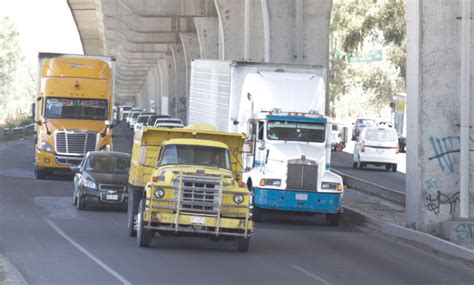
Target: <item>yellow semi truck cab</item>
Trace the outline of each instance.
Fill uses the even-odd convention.
[[[142,132],[135,135],[132,157],[132,166],[129,181],[136,184],[142,177],[143,173],[149,173],[143,188],[132,186],[129,190],[129,209],[130,225],[136,228],[130,228],[130,233],[137,236],[137,244],[141,247],[148,247],[155,233],[165,236],[199,236],[220,239],[236,240],[238,251],[247,251],[253,228],[251,217],[251,195],[241,179],[242,171],[241,161],[244,136],[240,134],[221,133],[212,128],[200,126],[191,126],[184,129],[172,129],[144,128]],[[150,172],[144,170],[148,167],[152,168]]]
[[[84,156],[88,151],[101,150],[108,151],[112,150],[113,104],[113,90],[114,58],[105,56],[68,55],[63,54],[39,53],[39,72],[38,92],[34,109],[36,126],[35,148],[35,174],[38,179],[43,179],[47,173],[54,171],[69,170],[71,166],[79,164]]]

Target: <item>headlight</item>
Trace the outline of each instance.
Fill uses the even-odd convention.
[[[83,182],[83,186],[88,188],[95,189],[97,188],[96,183],[90,180],[86,179],[84,179]]]
[[[40,148],[43,151],[50,152],[54,152],[53,148],[52,147],[49,143],[45,142],[42,142]]]
[[[259,185],[262,186],[273,186],[280,187],[281,185],[281,179],[261,179]]]
[[[342,191],[342,185],[341,183],[323,182],[322,182],[321,186],[322,190],[333,190]]]
[[[164,197],[165,195],[165,191],[163,189],[159,188],[157,188],[154,192],[154,194],[155,198],[160,199]]]
[[[108,144],[102,148],[101,151],[111,151],[111,146],[112,145]]]
[[[239,194],[235,194],[233,197],[234,202],[237,204],[241,204],[244,200],[244,199],[243,195]]]

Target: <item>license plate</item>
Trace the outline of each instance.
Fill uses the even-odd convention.
[[[118,195],[112,195],[108,194],[107,196],[106,194],[106,199],[109,200],[117,200],[119,199]]]
[[[295,199],[298,200],[302,200],[306,201],[308,197],[308,195],[306,194],[296,194]]]
[[[192,216],[191,218],[191,222],[192,224],[196,224],[203,225],[205,222],[205,217]]]

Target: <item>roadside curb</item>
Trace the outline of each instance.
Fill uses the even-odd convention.
[[[344,210],[343,219],[347,220],[351,220],[352,223],[357,225],[366,227],[371,225],[377,227],[381,232],[398,238],[425,245],[426,246],[437,252],[466,261],[470,263],[474,263],[474,251],[434,236],[408,228],[378,220],[352,208],[344,206]]]
[[[375,183],[358,178],[351,176],[340,171],[336,169],[332,169],[333,172],[339,175],[343,178],[344,186],[368,194],[387,200],[400,205],[405,206],[405,193],[383,186]],[[355,181],[360,185],[364,186],[356,186]]]
[[[5,285],[24,285],[28,284],[28,283],[24,277],[16,267],[10,263],[6,257],[0,254],[0,284]]]

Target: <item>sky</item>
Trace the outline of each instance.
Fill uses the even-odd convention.
[[[36,60],[38,52],[55,52],[62,53],[83,54],[82,44],[72,15],[66,0],[0,0],[0,16],[6,16],[17,25],[22,51],[25,57],[29,60]]]

